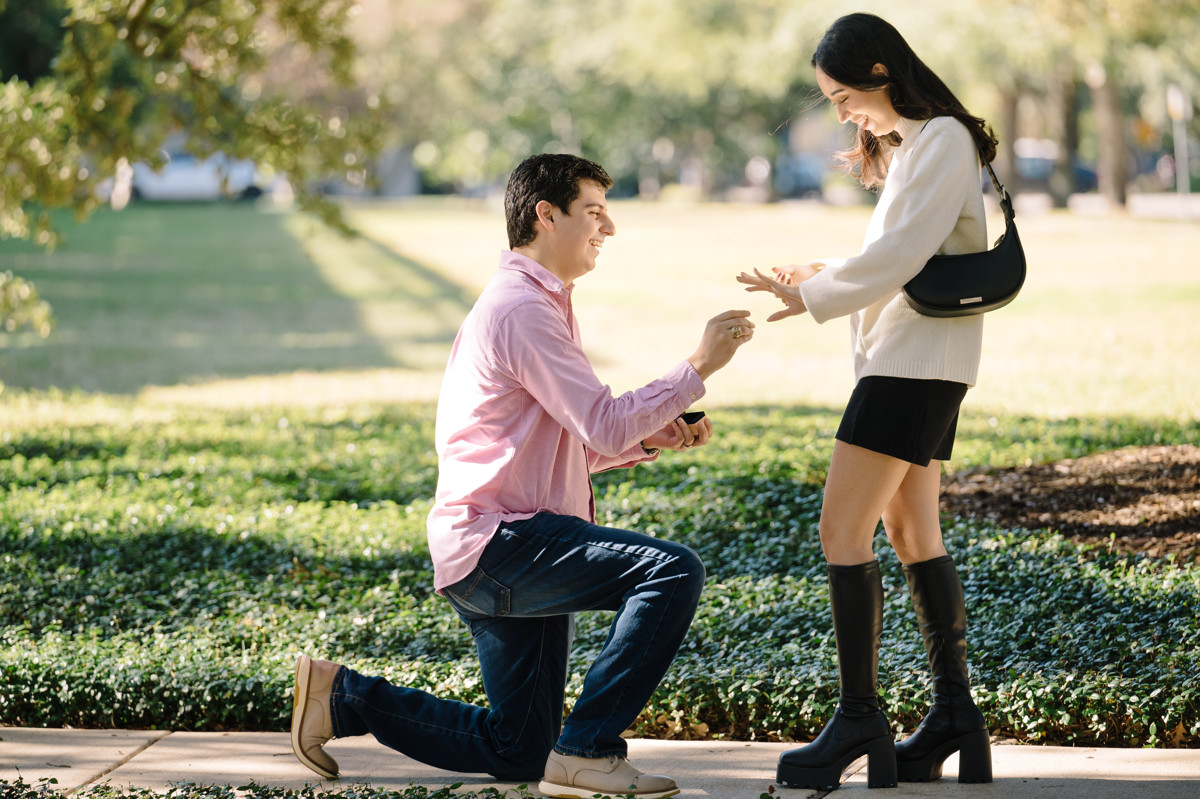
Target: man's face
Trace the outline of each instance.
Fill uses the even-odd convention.
[[[608,212],[604,190],[598,185],[590,181],[580,182],[580,193],[569,209],[569,214],[554,211],[555,227],[554,235],[555,249],[566,275],[560,275],[567,284],[594,269],[596,265],[596,259],[607,237],[615,235],[615,226]]]

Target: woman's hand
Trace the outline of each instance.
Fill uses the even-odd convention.
[[[790,265],[782,267],[773,267],[772,271],[776,279],[781,283],[785,285],[793,286],[814,276],[826,266],[823,262],[818,261],[800,265]]]
[[[797,287],[768,276],[755,269],[753,275],[743,272],[737,277],[737,281],[747,286],[746,291],[750,292],[763,291],[771,293],[784,303],[785,309],[777,312],[768,317],[768,323],[804,313],[807,309]],[[784,267],[798,270],[802,267]],[[789,280],[795,274],[788,274]]]
[[[706,416],[690,426],[680,418],[675,419],[671,423],[641,441],[643,447],[647,449],[668,449],[680,452],[695,446],[702,446],[708,443],[713,433],[712,421]]]

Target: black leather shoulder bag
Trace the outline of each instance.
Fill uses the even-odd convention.
[[[1005,219],[1005,230],[992,249],[981,252],[953,255],[934,255],[918,275],[904,285],[903,292],[910,306],[923,315],[935,317],[952,317],[974,315],[997,309],[1011,302],[1019,292],[1026,277],[1026,258],[1015,226],[1012,199],[993,171],[990,164],[983,161],[998,194]]]

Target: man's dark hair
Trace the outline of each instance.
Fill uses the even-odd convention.
[[[504,203],[510,249],[526,245],[536,238],[537,204],[544,200],[567,214],[571,204],[579,197],[581,181],[589,181],[598,185],[606,192],[613,186],[613,180],[600,165],[578,156],[567,154],[541,154],[529,157],[519,164],[508,179]]]

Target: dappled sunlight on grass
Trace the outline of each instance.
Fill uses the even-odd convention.
[[[285,227],[289,216],[260,212],[247,205],[220,205],[134,206],[121,213],[99,212],[88,223],[66,228],[67,244],[53,252],[31,252],[20,242],[0,242],[0,255],[12,250],[22,256],[21,274],[33,280],[54,311],[58,330],[45,341],[0,336],[0,378],[10,389],[57,388],[132,395],[147,386],[184,384],[211,379],[284,373],[299,369],[376,368],[398,364],[361,325],[354,300],[334,292]]]
[[[306,217],[294,215],[289,217],[286,225],[332,289],[355,303],[360,324],[391,356],[395,365],[413,371],[441,370],[460,323],[474,302],[475,294],[454,280],[453,274],[432,267],[378,241],[369,235],[348,239]]]
[[[7,241],[2,249],[54,306],[60,327],[49,341],[0,336],[0,377],[10,392],[51,386],[130,394],[146,402],[259,406],[435,399],[454,334],[507,246],[503,214],[494,202],[423,198],[412,202],[348,204],[347,217],[365,236],[347,239],[300,214],[264,214],[247,207],[134,208],[122,215],[104,214],[72,232],[69,246],[48,255]],[[586,348],[601,379],[618,394],[653,380],[695,351],[705,320],[728,308],[748,309],[758,325],[755,339],[710,381],[702,407],[810,404],[840,409],[853,382],[845,319],[816,326],[809,317],[766,323],[778,304],[763,294],[746,294],[733,278],[738,272],[857,252],[867,223],[868,207],[835,208],[808,202],[763,206],[615,201],[610,205],[618,233],[607,242],[595,271],[580,280],[573,300]],[[1013,304],[987,317],[980,382],[967,396],[966,410],[1063,418],[1091,414],[1196,418],[1200,410],[1200,326],[1193,321],[1200,296],[1199,225],[1053,212],[1022,215],[1018,221],[1030,264],[1026,288]],[[990,236],[1000,231],[1000,219],[989,217]]]

